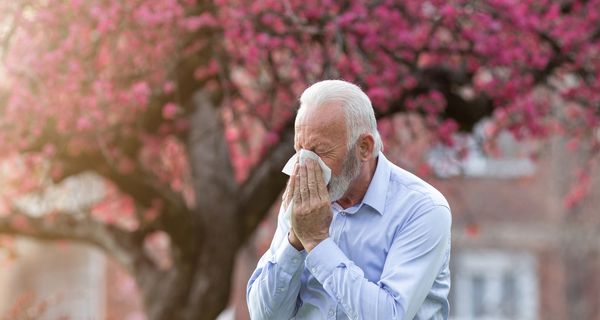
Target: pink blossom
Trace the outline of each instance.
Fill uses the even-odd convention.
[[[141,81],[136,83],[132,86],[131,91],[136,102],[140,105],[146,105],[148,102],[148,100],[150,92],[150,88],[147,82]]]
[[[163,88],[163,92],[167,94],[173,93],[173,92],[175,89],[175,83],[172,81],[168,81],[164,83]]]
[[[209,13],[204,13],[197,16],[188,17],[183,20],[182,24],[184,28],[190,31],[194,31],[200,28],[205,27],[213,27],[217,25],[218,21]]]
[[[280,139],[278,134],[272,131],[271,131],[266,134],[266,144],[268,145],[272,145],[276,144],[279,140]]]
[[[13,217],[10,222],[13,228],[21,230],[25,230],[29,227],[29,223],[26,217],[19,215]]]
[[[176,104],[171,102],[169,103],[168,103],[163,106],[162,113],[163,118],[168,119],[174,119],[178,113],[178,108]]]
[[[77,130],[82,131],[91,128],[91,123],[88,117],[80,117],[77,121],[76,128],[77,126]]]

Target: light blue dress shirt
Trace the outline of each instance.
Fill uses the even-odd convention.
[[[416,176],[394,165],[380,153],[375,174],[361,203],[346,209],[341,208],[336,202],[332,204],[333,220],[330,227],[330,236],[308,253],[296,250],[287,239],[288,232],[280,212],[277,229],[269,250],[263,255],[247,286],[247,302],[252,319],[385,319],[447,319],[449,310],[448,295],[450,287],[450,273],[449,269],[451,216],[449,205],[440,192]]]

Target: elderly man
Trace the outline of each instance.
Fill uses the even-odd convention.
[[[416,176],[392,164],[381,152],[382,146],[370,100],[356,85],[339,80],[327,80],[315,84],[305,90],[300,99],[301,105],[295,121],[295,149],[313,151],[331,171],[331,180],[327,186],[320,163],[310,158],[296,164],[285,191],[277,229],[270,248],[260,260],[248,283],[247,292],[248,308],[253,319],[447,319],[449,307],[447,298],[450,286],[449,260],[451,215],[448,203],[438,191]],[[291,227],[286,221],[284,212],[291,206]]]

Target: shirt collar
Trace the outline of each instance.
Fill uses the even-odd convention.
[[[385,157],[382,152],[379,152],[376,170],[365,195],[362,202],[370,206],[383,216],[384,211],[391,169],[389,161]]]

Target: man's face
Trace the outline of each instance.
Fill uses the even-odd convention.
[[[317,109],[307,109],[303,113],[298,115],[295,126],[295,142],[294,146],[296,150],[305,149],[315,152],[325,163],[332,171],[332,178],[328,187],[329,194],[332,201],[335,201],[342,197],[348,188],[351,182],[358,174],[360,167],[360,161],[356,155],[356,151],[354,147],[348,151],[347,140],[347,131],[344,112],[340,104],[336,103],[332,103],[323,106]]]

